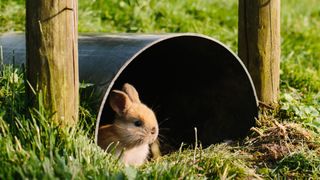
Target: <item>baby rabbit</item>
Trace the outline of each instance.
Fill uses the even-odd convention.
[[[138,93],[134,87],[127,83],[123,85],[122,91],[118,90],[113,90],[110,95],[110,105],[112,109],[116,112],[116,116],[115,120],[113,124],[103,126],[99,128],[98,140],[98,144],[101,148],[106,149],[109,145],[115,147],[115,153],[118,157],[121,155],[120,159],[127,165],[132,165],[137,166],[143,164],[147,159],[149,152],[149,145],[154,143],[157,139],[158,133],[158,125],[156,117],[153,111],[145,105],[140,101]],[[114,149],[109,147],[108,150]]]

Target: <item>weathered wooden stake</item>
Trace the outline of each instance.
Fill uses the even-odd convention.
[[[246,66],[254,82],[259,100],[268,105],[275,106],[277,105],[279,90],[279,83],[280,75],[279,77],[280,65],[280,0],[239,0],[239,26],[238,44],[239,56]]]
[[[26,23],[27,57],[27,78],[33,88],[44,93],[45,103],[45,108],[54,113],[53,119],[64,126],[74,125],[78,119],[79,94],[78,91],[79,86],[78,73],[78,59],[77,6],[77,0],[26,0]]]

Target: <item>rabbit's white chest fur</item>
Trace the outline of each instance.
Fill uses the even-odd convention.
[[[144,144],[125,151],[122,156],[122,160],[126,165],[130,164],[131,165],[135,165],[137,166],[143,164],[147,158],[149,151],[149,146],[148,144]]]

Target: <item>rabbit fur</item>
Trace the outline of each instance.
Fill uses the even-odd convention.
[[[120,156],[121,161],[127,165],[131,165],[138,166],[144,163],[147,159],[150,149],[149,145],[154,143],[157,139],[159,130],[157,120],[155,114],[151,109],[141,102],[137,91],[132,85],[125,83],[121,91],[119,90],[113,90],[109,97],[109,101],[111,108],[116,112],[116,116],[113,124],[106,125],[99,128],[98,139],[98,144],[102,149],[106,149],[107,151],[114,150],[115,155]]]

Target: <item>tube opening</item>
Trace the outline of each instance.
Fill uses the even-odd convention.
[[[181,143],[193,144],[195,141],[195,136],[194,127],[197,127],[199,140],[205,147],[214,143],[227,139],[233,139],[240,138],[246,135],[249,130],[254,124],[257,113],[256,101],[254,91],[250,79],[236,57],[227,49],[219,44],[204,38],[197,38],[190,36],[173,38],[158,43],[146,49],[135,58],[125,69],[116,80],[112,89],[121,89],[122,85],[127,82],[135,86],[139,93],[142,101],[154,110],[158,120],[160,132],[161,149],[163,154],[176,150],[181,146]],[[112,122],[114,115],[107,100],[101,116],[100,125]]]

